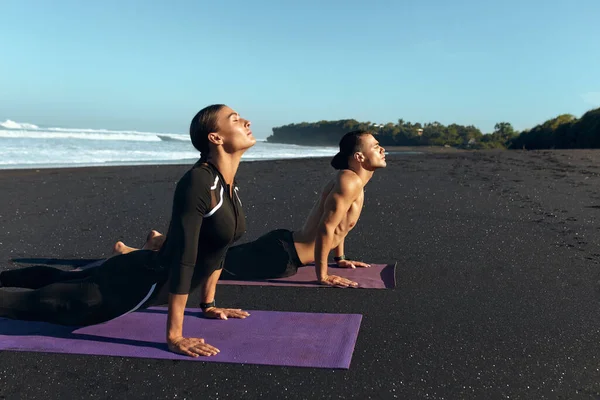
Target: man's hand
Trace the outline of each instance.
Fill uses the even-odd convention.
[[[352,281],[335,275],[329,275],[321,279],[319,279],[319,282],[324,285],[340,287],[358,287],[358,283]]]
[[[363,268],[367,268],[371,266],[370,264],[363,263],[363,262],[347,260],[340,260],[338,261],[337,262],[337,266],[341,268],[358,268],[356,267]]]
[[[243,319],[250,315],[248,312],[243,311],[240,309],[233,309],[212,307],[203,311],[204,315],[208,318],[228,320],[226,319],[231,318],[239,318]]]
[[[218,354],[220,350],[210,345],[205,343],[204,339],[200,338],[191,338],[177,337],[179,338],[168,339],[167,342],[169,350],[175,353],[186,355],[193,357],[204,356],[212,356]]]

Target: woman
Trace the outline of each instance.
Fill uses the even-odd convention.
[[[225,105],[211,105],[201,110],[191,122],[190,133],[192,144],[201,154],[201,158],[179,181],[174,194],[172,214],[168,235],[160,251],[143,250],[113,257],[99,267],[75,272],[40,266],[0,272],[0,287],[16,287],[34,289],[29,291],[10,292],[0,289],[0,317],[81,326],[102,323],[139,309],[168,302],[167,343],[171,351],[195,357],[215,355],[220,351],[201,339],[183,337],[184,312],[189,292],[200,285],[201,291],[201,307],[206,317],[224,319],[229,317],[244,318],[250,314],[241,310],[217,308],[213,297],[228,247],[245,233],[245,220],[235,181],[235,176],[243,153],[257,142],[250,129],[250,122]]]

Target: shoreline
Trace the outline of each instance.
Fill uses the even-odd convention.
[[[466,149],[448,148],[433,146],[392,146],[386,148],[386,155],[394,156],[403,155],[412,156],[417,155],[450,154],[468,154],[472,153],[489,154],[496,154],[503,153],[510,154],[529,153],[533,154],[544,153],[572,153],[576,154],[589,152],[594,153],[600,153],[600,149],[542,149],[536,150],[508,149]],[[167,160],[160,162],[153,160],[145,162],[88,163],[83,164],[37,164],[33,165],[27,164],[4,166],[0,164],[0,175],[4,172],[29,171],[48,171],[59,170],[63,171],[84,169],[109,168],[117,168],[173,166],[188,166],[196,162],[198,158],[189,158],[191,159],[171,160]],[[266,158],[242,159],[241,163],[252,163],[290,161],[305,160],[331,159],[332,156],[315,155],[317,156],[304,156],[280,158]]]
[[[18,164],[7,166],[0,165],[0,174],[3,171],[42,170],[62,170],[69,169],[92,168],[132,167],[155,166],[180,166],[193,164],[199,159],[191,158],[190,159],[172,160],[153,160],[145,162],[134,161],[130,162],[100,163],[62,164]],[[276,161],[297,160],[330,159],[334,156],[314,155],[316,156],[305,156],[278,158],[264,158],[242,159],[241,163],[270,162]],[[399,155],[415,155],[425,153],[412,150],[404,150],[395,148],[388,154]]]

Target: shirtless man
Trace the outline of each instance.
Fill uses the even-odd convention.
[[[353,268],[370,266],[362,262],[347,260],[344,254],[344,239],[357,223],[363,207],[364,197],[364,188],[377,169],[386,167],[385,151],[373,135],[367,131],[352,131],[343,136],[339,144],[340,150],[331,161],[332,167],[339,171],[325,186],[317,202],[314,206],[301,230],[293,232],[285,229],[278,229],[267,233],[254,241],[228,248],[220,279],[273,279],[294,275],[299,267],[315,262],[316,279],[323,285],[349,287],[358,287],[356,282],[328,273],[328,254],[334,251],[334,260],[339,267]],[[143,248],[158,250],[164,241],[164,236],[153,230]],[[118,242],[113,250],[119,254],[126,253],[136,250]]]

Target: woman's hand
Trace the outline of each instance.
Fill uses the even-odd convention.
[[[168,339],[167,342],[169,350],[175,353],[186,355],[193,357],[204,356],[212,356],[218,354],[220,350],[208,344],[201,338],[193,338],[177,337],[179,338]]]
[[[248,312],[243,311],[240,309],[232,309],[224,308],[210,307],[203,311],[204,315],[208,318],[228,320],[226,319],[231,318],[238,318],[243,319],[250,315]]]

